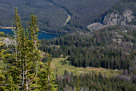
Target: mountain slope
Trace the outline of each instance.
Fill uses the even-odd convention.
[[[100,22],[104,23],[104,19],[106,15],[113,13],[117,13],[121,15],[123,15],[126,10],[128,10],[132,12],[132,15],[136,17],[136,0],[121,0],[121,1],[114,5],[108,10],[105,12],[101,18],[102,18],[102,21]],[[136,24],[135,22],[136,20],[134,20],[130,23],[128,24]]]
[[[68,60],[70,60],[72,65],[73,65],[77,67],[100,67],[114,69],[128,69],[131,67],[135,66],[136,64],[134,64],[136,52],[136,33],[135,29],[129,27],[121,26],[112,26],[114,27],[109,27],[101,30],[95,31],[91,33],[79,33],[70,35],[52,40],[47,41],[43,41],[41,47],[42,50],[51,54],[55,57],[65,56],[69,56]]]
[[[92,24],[89,24],[87,27],[90,31],[95,30],[97,30],[107,27],[114,25],[125,25],[129,26],[127,25],[135,26],[136,24],[136,1],[134,0],[120,0],[119,2],[115,4],[110,8],[103,14],[101,16],[99,20]]]
[[[22,18],[24,26],[27,22],[28,23],[29,15],[33,12],[38,18],[40,29],[41,29],[48,32],[59,33],[64,32],[62,33],[69,32],[79,30],[83,30],[86,26],[86,25],[91,23],[95,20],[108,9],[115,3],[120,0],[11,0],[13,1],[5,0],[1,0],[0,3],[0,25],[3,26],[11,26],[15,23],[13,23],[14,12],[14,8],[17,7]],[[65,24],[66,21],[68,17],[69,14],[71,17],[70,21]]]

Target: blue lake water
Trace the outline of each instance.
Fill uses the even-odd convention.
[[[45,33],[43,32],[39,32],[38,38],[41,40],[42,39],[52,39],[57,37],[59,35]],[[0,29],[0,32],[4,32],[6,34],[13,34],[12,30],[10,29]]]

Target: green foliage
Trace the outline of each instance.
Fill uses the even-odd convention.
[[[116,76],[122,73],[122,71],[118,70],[107,69],[103,68],[96,68],[94,67],[90,68],[76,67],[71,65],[71,63],[66,59],[68,58],[53,58],[52,62],[51,63],[51,68],[54,75],[56,74],[60,75],[64,75],[68,73],[69,71],[69,73],[73,73],[73,75],[78,75],[82,74],[93,73],[93,71],[96,75],[97,74],[101,73],[107,77]],[[66,60],[67,63],[65,64],[62,63]]]
[[[71,90],[70,89],[73,91],[73,90],[76,91],[120,91],[124,90],[125,91],[134,90],[136,89],[135,84],[136,86],[136,82],[132,82],[134,81],[132,80],[127,79],[132,76],[128,75],[123,75],[122,78],[121,76],[116,76],[108,78],[104,77],[106,76],[101,76],[101,74],[97,75],[94,73],[89,73],[89,74],[73,75],[67,74],[60,78],[59,77],[59,76],[56,77],[60,79],[57,79],[57,83],[59,84],[59,88],[58,86],[59,91],[63,90],[62,91],[64,90],[62,89],[66,89],[66,86],[70,88],[67,88],[67,90]],[[77,82],[78,77],[80,80],[79,79],[80,86],[80,90],[78,89],[74,89],[76,88],[78,83]],[[123,76],[124,76],[126,77],[124,79]],[[69,79],[69,80],[67,79],[68,77]],[[120,77],[121,77],[121,79],[119,78]]]
[[[39,86],[40,91],[57,91],[57,84],[55,83],[55,79],[51,71],[51,67],[50,66],[51,62],[51,58],[49,54],[47,54],[47,62],[41,65],[42,67],[41,66],[39,73],[40,71],[39,75],[40,79],[39,80],[40,88]]]
[[[76,91],[80,91],[80,89],[79,78],[77,76],[76,87]]]
[[[48,52],[54,56],[52,57],[69,56],[68,60],[71,61],[71,64],[77,67],[99,67],[115,69],[129,69],[129,67],[132,67],[134,56],[136,52],[135,49],[136,39],[134,36],[136,33],[134,29],[129,27],[119,26],[113,26],[115,27],[105,28],[105,29],[93,32],[91,34],[85,33],[81,33],[70,35],[47,41],[45,40],[42,41],[41,50]]]
[[[39,0],[41,1],[33,0],[11,0],[13,1],[3,0],[5,1],[0,1],[0,20],[1,18],[0,25],[3,26],[12,26],[13,22],[13,12],[15,7],[19,8],[19,13],[21,14],[22,22],[23,26],[27,26],[27,23],[30,18],[29,17],[32,11],[37,17],[38,15],[39,26],[40,24],[40,29],[44,31],[53,33],[57,33],[61,34],[61,33],[65,34],[67,31],[67,33],[82,30],[82,31],[87,30],[86,27],[88,25],[93,22],[98,18],[109,8],[115,3],[119,1],[117,0],[111,0],[113,1],[105,0],[66,0],[68,1],[64,0]],[[68,17],[69,14],[71,17],[71,18],[67,25],[64,25]],[[16,3],[13,3],[14,2]],[[7,12],[9,13],[6,13]]]
[[[39,30],[37,24],[37,18],[33,15],[31,16],[31,20],[30,24],[29,29],[24,29],[22,26],[21,22],[20,17],[18,14],[18,12],[16,8],[15,11],[15,23],[16,27],[13,29],[14,35],[15,44],[12,47],[11,45],[10,51],[8,47],[3,48],[1,47],[5,45],[1,45],[0,49],[0,60],[2,60],[6,65],[0,68],[0,75],[1,81],[0,79],[1,84],[0,85],[0,89],[6,91],[21,91],[19,90],[26,91],[41,91],[40,88],[43,91],[44,88],[48,88],[49,91],[55,91],[56,89],[55,85],[53,78],[51,78],[51,71],[49,70],[50,64],[51,59],[47,59],[49,60],[49,64],[47,65],[44,63],[40,64],[41,58],[41,52],[38,48],[39,42],[38,38],[37,38]],[[46,85],[45,85],[39,81],[42,79],[47,82]],[[48,79],[50,76],[50,82],[49,79]],[[47,76],[43,76],[44,75],[48,75]],[[43,68],[46,67],[46,69]],[[40,70],[41,68],[42,70],[42,71]],[[3,71],[1,70],[4,69]],[[39,75],[43,75],[41,76]],[[45,91],[47,91],[46,89]]]

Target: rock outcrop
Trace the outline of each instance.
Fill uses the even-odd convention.
[[[7,46],[12,45],[14,41],[8,38],[2,37],[0,37],[0,43],[2,43],[6,45]]]
[[[118,12],[113,12],[109,14],[104,17],[103,23],[101,23],[99,22],[88,25],[87,27],[90,31],[97,30],[107,27],[114,25],[119,25],[117,24],[124,25],[128,25],[126,24],[133,22],[131,21],[135,20],[135,16],[133,16],[133,12],[130,10],[125,10],[122,14],[116,13]]]
[[[121,16],[120,14],[115,12],[111,13],[106,16],[105,17],[103,23],[105,25],[118,25],[116,24],[126,25],[128,23],[133,22],[131,21],[135,19],[134,15],[133,17],[133,12],[130,10],[125,10],[122,14]]]

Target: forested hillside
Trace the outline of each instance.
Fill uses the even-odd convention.
[[[132,91],[135,91],[136,89],[136,76],[132,75],[130,76],[127,72],[127,74],[109,78],[106,78],[105,75],[100,74],[98,75],[95,74],[95,72],[88,74],[83,74],[76,76],[67,72],[66,73],[63,77],[58,75],[57,78],[57,83],[60,84],[58,90],[59,91],[70,91],[68,90],[77,91],[95,91],[93,90],[98,91],[130,91],[128,90]]]
[[[0,91],[136,91],[136,25],[136,0],[0,0],[0,28],[3,26],[13,26],[12,29],[13,34],[5,34],[4,32],[0,32]],[[61,34],[54,38],[47,40],[39,40],[37,36],[41,33],[40,29],[46,32]]]
[[[123,15],[123,12],[126,10],[131,10],[132,11],[134,16],[136,17],[136,1],[134,0],[120,0],[119,2],[114,5],[102,15],[101,20],[102,24],[103,22],[103,20],[105,16],[113,12],[118,13],[121,15]],[[131,23],[128,24],[136,24],[136,21],[135,23],[136,20],[133,20]]]
[[[15,23],[13,23],[14,8],[16,7],[19,9],[19,13],[21,14],[23,25],[25,25],[27,24],[29,19],[29,15],[33,12],[38,18],[40,29],[41,29],[48,32],[59,33],[63,32],[64,33],[74,31],[74,32],[77,31],[85,29],[87,25],[93,22],[98,18],[116,2],[119,0],[73,0],[75,1],[71,0],[11,0],[13,1],[5,0],[1,0],[0,3],[0,25],[3,26],[11,26]],[[68,22],[66,24],[66,21],[68,19]],[[69,20],[68,18],[68,14],[69,16]]]
[[[94,91],[92,90],[101,91],[121,91],[136,90],[135,86],[136,84],[136,33],[135,29],[131,27],[123,26],[117,25],[119,26],[110,26],[110,27],[95,31],[90,33],[86,33],[80,32],[58,38],[51,40],[43,40],[41,43],[40,49],[51,54],[55,58],[61,57],[62,58],[67,58],[67,60],[54,60],[55,66],[53,63],[53,68],[57,68],[56,70],[54,69],[57,74],[56,76],[56,80],[59,85],[58,86],[58,90],[61,91],[61,90],[66,91],[70,90],[85,91]],[[101,68],[112,69],[112,71],[104,71],[100,70]],[[81,74],[78,75],[74,74],[78,72],[77,71]],[[108,73],[113,75],[108,76],[107,72]],[[60,75],[63,73],[64,71],[64,75]],[[78,68],[71,67],[74,66]],[[93,68],[95,67],[99,69],[97,69]],[[94,70],[90,71],[92,70],[90,69],[96,69]],[[89,73],[87,73],[88,71],[89,69]]]
[[[71,61],[72,65],[79,67],[101,67],[113,69],[129,69],[129,68],[134,66],[134,60],[136,53],[136,33],[135,29],[129,27],[119,26],[115,26],[107,28],[88,34],[90,33],[85,34],[83,33],[79,33],[70,35],[52,40],[48,41],[45,41],[45,40],[42,42],[41,49],[45,51],[45,52],[49,52],[51,54],[55,57],[60,57],[61,55],[65,56],[69,56],[69,61]]]

